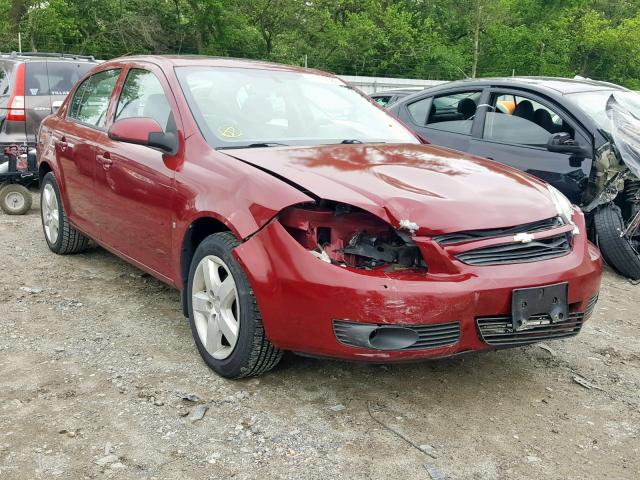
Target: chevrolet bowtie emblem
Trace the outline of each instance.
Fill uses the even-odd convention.
[[[534,240],[534,236],[533,234],[525,233],[518,233],[513,238],[515,242],[524,243],[522,244],[530,243]]]

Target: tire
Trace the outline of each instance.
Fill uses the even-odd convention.
[[[626,237],[620,235],[624,228],[624,223],[621,211],[619,207],[613,204],[608,204],[599,208],[594,215],[594,223],[597,241],[603,256],[608,265],[609,265],[623,275],[634,280],[640,280],[640,256]]]
[[[7,184],[0,189],[0,206],[5,213],[9,215],[22,215],[26,213],[31,209],[32,203],[32,195],[28,188],[23,185],[17,184]]]
[[[84,252],[88,247],[90,239],[73,227],[68,221],[60,195],[56,180],[54,174],[50,172],[44,176],[41,185],[41,217],[45,239],[50,250],[57,254],[63,255]],[[53,227],[57,221],[57,228]],[[54,236],[54,229],[57,233]]]
[[[226,378],[235,379],[263,374],[273,368],[280,360],[283,352],[271,344],[265,333],[256,299],[242,268],[232,255],[232,251],[239,243],[230,232],[222,232],[211,235],[201,242],[196,251],[192,260],[189,273],[187,299],[190,326],[198,350],[207,365],[218,374]],[[228,340],[220,325],[226,325],[227,331],[236,332],[235,343],[231,334]]]

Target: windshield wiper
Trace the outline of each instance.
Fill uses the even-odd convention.
[[[217,150],[232,149],[258,148],[264,148],[280,146],[290,146],[284,143],[272,142],[261,142],[259,143],[254,143],[246,145],[240,145],[226,146],[218,147]]]
[[[359,140],[355,139],[346,139],[339,142],[342,144],[362,144],[363,142]]]

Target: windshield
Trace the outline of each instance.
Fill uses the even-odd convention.
[[[231,148],[252,145],[276,144],[293,145],[313,145],[339,143],[419,143],[415,136],[396,120],[374,105],[362,95],[334,77],[298,72],[241,68],[201,67],[178,67],[176,72],[192,112],[207,142],[215,148]]]
[[[567,97],[579,108],[595,121],[599,127],[611,134],[611,122],[607,115],[606,110],[607,102],[613,93],[616,100],[627,110],[640,119],[640,94],[634,92],[618,90],[606,90],[604,91],[593,91],[567,94]]]

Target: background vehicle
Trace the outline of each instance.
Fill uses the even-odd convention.
[[[258,374],[273,368],[285,349],[312,355],[385,362],[445,356],[575,336],[594,310],[601,274],[600,254],[584,233],[584,216],[561,194],[539,180],[511,168],[460,153],[421,144],[409,130],[337,77],[318,71],[266,63],[225,59],[182,57],[127,57],[104,63],[79,82],[58,112],[43,121],[38,140],[42,222],[46,243],[54,253],[65,254],[84,250],[89,238],[183,292],[182,301],[196,345],[205,362],[219,374],[233,378]],[[491,193],[497,190],[515,200],[507,201]]]
[[[382,91],[371,94],[369,96],[382,106],[387,107],[393,104],[399,100],[405,97],[413,94],[422,90],[422,88],[406,88],[404,89],[395,89]]]
[[[621,273],[633,279],[640,278],[639,238],[637,233],[630,237],[621,233],[631,231],[621,226],[631,222],[640,206],[640,183],[635,175],[628,177],[615,197],[595,208],[588,207],[615,174],[626,166],[620,157],[610,162],[599,154],[610,141],[611,123],[606,114],[606,104],[612,93],[623,107],[640,117],[640,95],[613,84],[582,79],[524,77],[520,78],[495,78],[462,80],[441,85],[403,99],[390,107],[390,111],[422,137],[429,142],[491,159],[520,169],[537,176],[554,186],[587,212],[591,238],[595,241],[605,237],[611,241],[599,242],[607,262]]]
[[[93,57],[50,53],[20,53],[0,54],[0,206],[6,212],[12,214],[22,214],[29,210],[31,203],[31,196],[26,186],[38,180],[35,160],[27,160],[28,150],[35,148],[37,132],[41,121],[59,107],[64,99],[75,83],[97,63]]]

